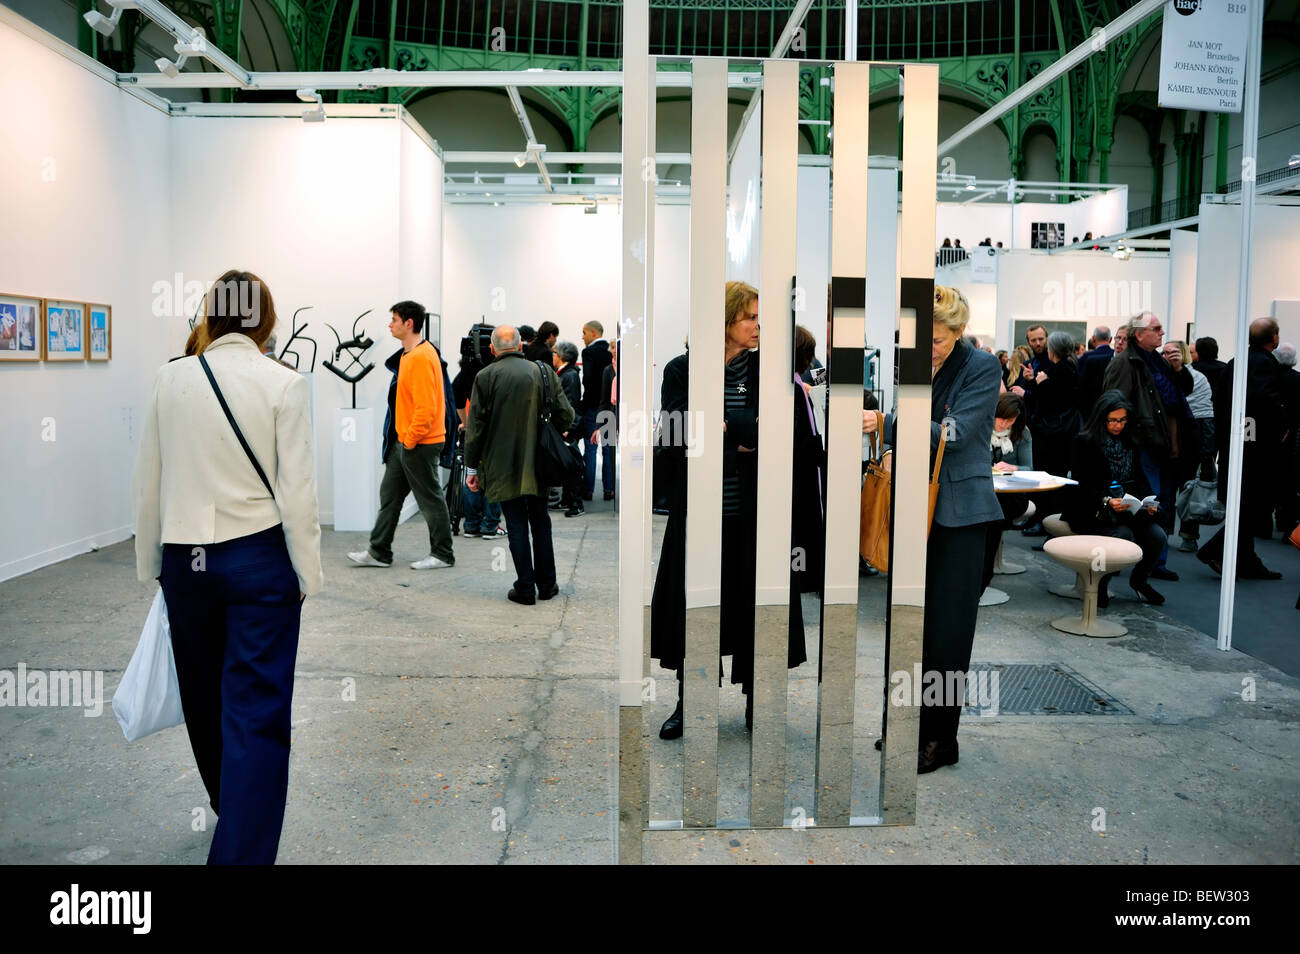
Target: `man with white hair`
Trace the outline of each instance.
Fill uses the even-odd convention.
[[[468,487],[473,491],[484,491],[488,498],[499,502],[505,521],[517,578],[506,598],[527,606],[558,594],[550,521],[544,487],[539,487],[534,470],[544,386],[548,387],[551,399],[551,424],[563,432],[571,427],[575,413],[552,366],[524,359],[519,331],[505,324],[492,332],[490,349],[496,360],[476,375],[471,396],[464,455]]]

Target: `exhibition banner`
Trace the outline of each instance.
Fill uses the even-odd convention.
[[[971,250],[971,281],[975,283],[996,283],[998,275],[998,248],[991,246],[980,246]]]
[[[1160,107],[1221,112],[1240,112],[1242,107],[1249,25],[1248,0],[1173,0],[1164,9],[1158,100]]]

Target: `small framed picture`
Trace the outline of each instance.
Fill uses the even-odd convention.
[[[0,361],[40,361],[42,353],[42,299],[0,293]]]
[[[111,359],[111,306],[107,305],[87,303],[87,356],[89,361],[107,361]]]
[[[85,304],[56,300],[46,300],[45,313],[44,358],[48,361],[83,361],[86,356]]]

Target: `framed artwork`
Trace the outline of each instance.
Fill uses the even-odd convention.
[[[42,354],[42,299],[0,293],[0,361],[40,361]]]
[[[108,361],[111,357],[111,306],[89,303],[87,307],[87,358],[92,361]]]
[[[44,358],[48,361],[83,361],[86,356],[85,304],[46,299],[45,313]]]

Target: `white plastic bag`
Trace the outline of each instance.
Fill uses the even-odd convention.
[[[128,741],[136,741],[155,732],[184,722],[178,679],[172,649],[166,603],[161,588],[157,593],[143,628],[139,642],[113,698],[113,711]]]

